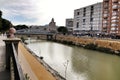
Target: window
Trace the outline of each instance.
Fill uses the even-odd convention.
[[[84,22],[87,20],[83,19],[83,23]]]
[[[83,21],[83,25],[85,25],[86,20],[84,18]]]
[[[92,16],[94,13],[92,10],[90,14]]]
[[[84,8],[83,11],[83,17],[87,16],[86,15],[86,8]]]
[[[83,12],[86,12],[86,8],[85,9],[84,7]]]
[[[90,22],[93,22],[93,18],[90,18]]]
[[[68,24],[69,27],[72,27],[73,25],[73,21],[69,21]]]
[[[76,27],[77,28],[79,28],[79,22],[77,22]]]
[[[91,6],[91,11],[95,10],[94,9],[94,6]]]
[[[86,15],[86,13],[84,13],[83,16],[84,18]]]
[[[80,12],[77,12],[77,15],[80,15]]]

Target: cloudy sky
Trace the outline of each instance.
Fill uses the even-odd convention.
[[[98,2],[102,2],[104,0],[0,0],[0,10],[4,11],[3,12],[3,18],[10,20],[14,25],[20,24],[35,25],[43,25],[48,24],[51,20],[51,18],[54,18],[57,25],[62,26],[66,25],[65,24],[65,19],[68,18],[73,18],[73,13],[75,9],[81,8]]]

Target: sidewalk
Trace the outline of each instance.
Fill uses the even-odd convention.
[[[0,72],[5,70],[5,42],[4,44],[3,39],[5,39],[5,37],[4,36],[0,36]]]
[[[20,63],[22,67],[24,73],[26,73],[28,77],[30,77],[31,80],[56,80],[54,76],[48,71],[47,71],[43,65],[34,57],[36,56],[34,56],[20,43],[19,42],[19,48],[18,46],[19,50],[19,51],[18,55]]]
[[[4,36],[0,36],[0,80],[10,80],[10,72],[5,70],[5,42],[4,44],[3,39],[7,38]]]

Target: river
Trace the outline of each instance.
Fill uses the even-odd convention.
[[[120,80],[120,57],[115,55],[111,55],[106,53],[90,50],[75,46],[71,46],[58,43],[46,41],[40,40],[28,40],[27,42],[30,44],[26,45],[34,52],[39,56],[43,56],[44,61],[47,63],[54,69],[58,72],[64,77],[68,80]]]

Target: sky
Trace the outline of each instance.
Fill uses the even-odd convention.
[[[13,25],[23,24],[30,25],[45,25],[50,23],[48,22],[50,22],[53,17],[56,23],[56,25],[61,26],[65,26],[65,19],[68,18],[73,18],[74,16],[74,10],[77,9],[90,5],[100,2],[104,1],[102,0],[0,0],[0,10],[2,10],[3,14],[3,18],[4,18],[12,22]]]

